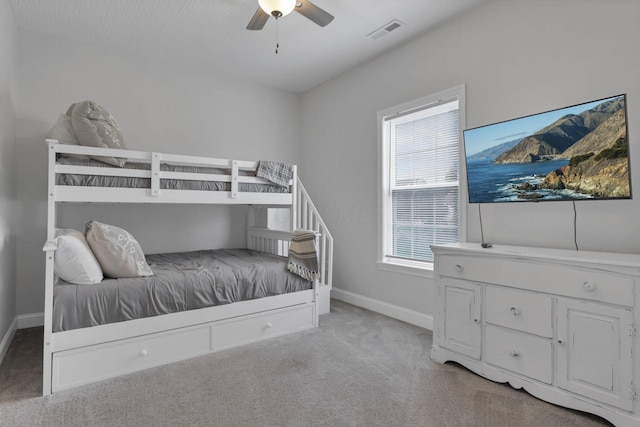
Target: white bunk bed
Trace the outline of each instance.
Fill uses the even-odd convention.
[[[118,150],[60,144],[55,140],[47,140],[49,150],[48,163],[48,207],[47,240],[43,249],[46,255],[43,395],[58,391],[259,340],[316,327],[318,323],[318,315],[328,311],[332,271],[333,239],[297,177],[295,166],[288,193],[242,191],[243,185],[264,182],[253,176],[243,175],[242,171],[255,171],[258,162],[229,160],[126,150]],[[247,248],[280,256],[287,256],[293,229],[315,230],[319,274],[311,289],[209,307],[75,329],[54,332],[53,325],[55,273],[54,268],[57,203],[76,203],[239,204],[249,205],[247,228]],[[64,175],[122,177],[147,180],[146,188],[107,187],[59,184],[56,177]],[[146,169],[138,169],[61,164],[57,160],[61,153],[90,156],[113,156],[148,165]],[[273,230],[259,223],[264,208],[288,208],[290,213],[290,230]],[[163,189],[163,180],[171,179],[190,181],[213,181],[227,183],[223,191]],[[166,164],[218,168],[219,174],[167,170]]]

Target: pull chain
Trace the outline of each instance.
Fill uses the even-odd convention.
[[[275,17],[276,23],[276,45],[275,54],[278,54],[279,46],[279,22],[278,17]]]

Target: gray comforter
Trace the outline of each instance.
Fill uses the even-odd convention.
[[[58,174],[56,178],[56,185],[62,185],[104,187],[135,188],[151,188],[151,178],[145,178],[110,176],[69,174]],[[227,182],[166,179],[160,179],[160,189],[196,190],[205,191],[231,191],[231,184]],[[264,180],[264,183],[239,183],[238,188],[240,192],[283,193],[289,193],[289,187],[281,186]],[[228,175],[228,171],[216,168],[161,164],[162,171]],[[58,164],[113,168],[113,166],[98,161],[64,157],[57,160]],[[124,169],[132,169],[149,170],[151,165],[143,163],[127,162]],[[255,172],[240,171],[240,175],[249,176],[256,176]]]
[[[54,332],[99,325],[236,302],[304,290],[312,288],[312,283],[288,271],[286,267],[286,258],[246,249],[210,250],[179,253],[148,255],[147,260],[155,276],[130,279],[106,279],[98,285],[75,285],[59,280],[54,287],[53,328]]]

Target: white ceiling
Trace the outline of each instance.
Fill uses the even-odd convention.
[[[333,22],[323,28],[295,12],[278,20],[280,51],[275,55],[276,21],[271,17],[262,31],[249,31],[245,29],[258,6],[257,0],[11,0],[18,27],[59,37],[84,42],[98,47],[119,48],[148,58],[212,70],[216,75],[225,75],[294,92],[303,92],[398,45],[487,0],[313,0],[314,4],[335,16]],[[404,26],[376,40],[366,36],[395,19],[401,21]]]

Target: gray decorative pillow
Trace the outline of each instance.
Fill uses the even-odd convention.
[[[105,148],[118,149],[127,149],[125,141],[119,125],[110,113],[105,109],[93,101],[83,101],[74,104],[69,108],[72,127],[80,145]],[[127,159],[121,158],[98,156],[89,156],[93,159],[119,167],[123,167]]]
[[[55,125],[51,129],[47,135],[46,139],[54,139],[63,144],[80,146],[80,144],[72,128],[71,119],[68,115],[61,113]],[[62,153],[62,157],[73,157],[83,159],[87,159],[89,157],[82,155]]]
[[[154,275],[147,263],[142,249],[137,241],[130,233],[123,229],[115,226],[101,223],[94,220],[86,224],[85,236],[88,243],[101,266],[105,276],[113,278],[124,278],[148,276]]]

